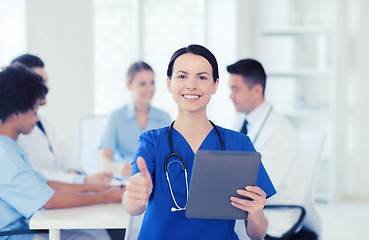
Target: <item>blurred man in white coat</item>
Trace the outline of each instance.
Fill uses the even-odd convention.
[[[303,171],[300,160],[300,142],[295,129],[289,120],[276,112],[271,104],[265,101],[264,96],[266,81],[266,74],[261,64],[257,61],[253,59],[243,59],[227,67],[227,71],[230,73],[229,84],[231,91],[230,97],[234,104],[236,111],[245,114],[243,118],[235,129],[241,132],[248,135],[253,143],[256,150],[261,153],[263,162],[274,185],[278,193],[269,199],[267,204],[291,204],[302,205],[305,197],[305,189],[301,181],[303,180]],[[296,212],[287,212],[281,215],[276,212],[266,211],[266,215],[269,221],[269,225],[267,234],[276,237],[280,236],[293,226],[296,221]],[[237,221],[236,229],[244,226]]]
[[[113,176],[109,173],[100,173],[92,175],[86,175],[83,171],[78,159],[76,157],[70,150],[68,146],[58,139],[53,129],[47,121],[42,116],[38,116],[40,120],[29,135],[20,135],[17,141],[29,158],[33,168],[40,172],[49,180],[59,181],[69,183],[77,183],[104,184],[109,183]],[[42,76],[48,88],[48,76],[45,71],[43,62],[39,57],[29,54],[24,54],[14,59],[11,63],[11,65],[15,65],[20,64],[26,67],[32,71]],[[40,105],[45,105],[46,103],[45,98]]]

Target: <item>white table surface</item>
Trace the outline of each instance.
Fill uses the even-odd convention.
[[[128,224],[128,215],[124,210],[122,204],[117,203],[115,204],[102,204],[87,206],[50,210],[42,209],[36,212],[29,221],[29,225],[30,229],[49,229],[49,239],[60,239],[60,229],[106,229],[127,228]]]

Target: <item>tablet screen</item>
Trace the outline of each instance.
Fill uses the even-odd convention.
[[[205,151],[198,151],[195,156],[194,164],[191,179],[186,213],[186,217],[191,218],[229,219],[246,219],[248,213],[231,205],[230,197],[233,196],[244,198],[236,193],[236,189],[243,189],[247,186],[255,186],[257,181],[258,174],[261,156],[258,152],[230,151]]]

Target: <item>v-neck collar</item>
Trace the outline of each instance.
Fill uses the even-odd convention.
[[[188,142],[180,132],[178,131],[177,131],[173,126],[172,131],[174,130],[174,132],[178,134],[187,145],[187,149],[188,148],[190,149],[193,156],[195,156],[196,153],[194,152],[192,148]],[[214,133],[211,133],[215,131],[214,126],[204,139],[197,151],[201,150],[203,148],[207,141],[210,135]],[[173,141],[173,145],[175,146],[175,144]],[[173,139],[175,139],[174,137]]]

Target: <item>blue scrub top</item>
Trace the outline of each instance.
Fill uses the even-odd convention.
[[[14,140],[4,135],[0,135],[0,220],[0,231],[5,231],[28,228],[28,220],[34,213],[36,211],[43,207],[46,202],[54,195],[55,191],[47,185],[47,179],[45,178],[39,173],[32,169],[30,162],[22,149]],[[32,235],[17,235],[19,236],[11,239],[32,239]]]
[[[140,137],[139,145],[132,164],[133,168],[132,175],[139,172],[136,160],[139,155],[145,159],[147,166],[153,180],[153,191],[149,199],[140,233],[138,239],[239,239],[234,231],[235,220],[205,219],[190,219],[185,217],[185,211],[171,212],[171,207],[175,207],[169,188],[164,169],[164,162],[167,155],[170,154],[169,133],[169,126],[161,129],[153,130],[143,133]],[[174,196],[179,206],[182,207],[186,205],[186,188],[184,174],[181,164],[172,162],[178,160],[174,156],[168,163],[169,175]],[[235,151],[255,151],[250,139],[245,135],[234,131],[218,127],[218,129],[223,140],[226,150]],[[173,140],[174,152],[182,155],[187,165],[188,179],[189,185],[191,177],[195,154],[188,143],[180,133],[173,128],[172,132]],[[263,165],[261,163],[258,176],[257,185],[265,191],[268,197],[276,193]],[[212,129],[198,150],[222,150],[219,138],[215,130],[216,129]]]
[[[113,111],[108,117],[102,136],[100,143],[99,148],[104,148],[112,150],[114,152],[113,161],[118,163],[131,162],[136,151],[140,134],[145,131],[153,129],[161,128],[170,124],[171,120],[170,116],[165,112],[154,107],[150,106],[149,113],[148,122],[144,130],[141,129],[137,122],[134,104],[131,102],[120,109]]]

